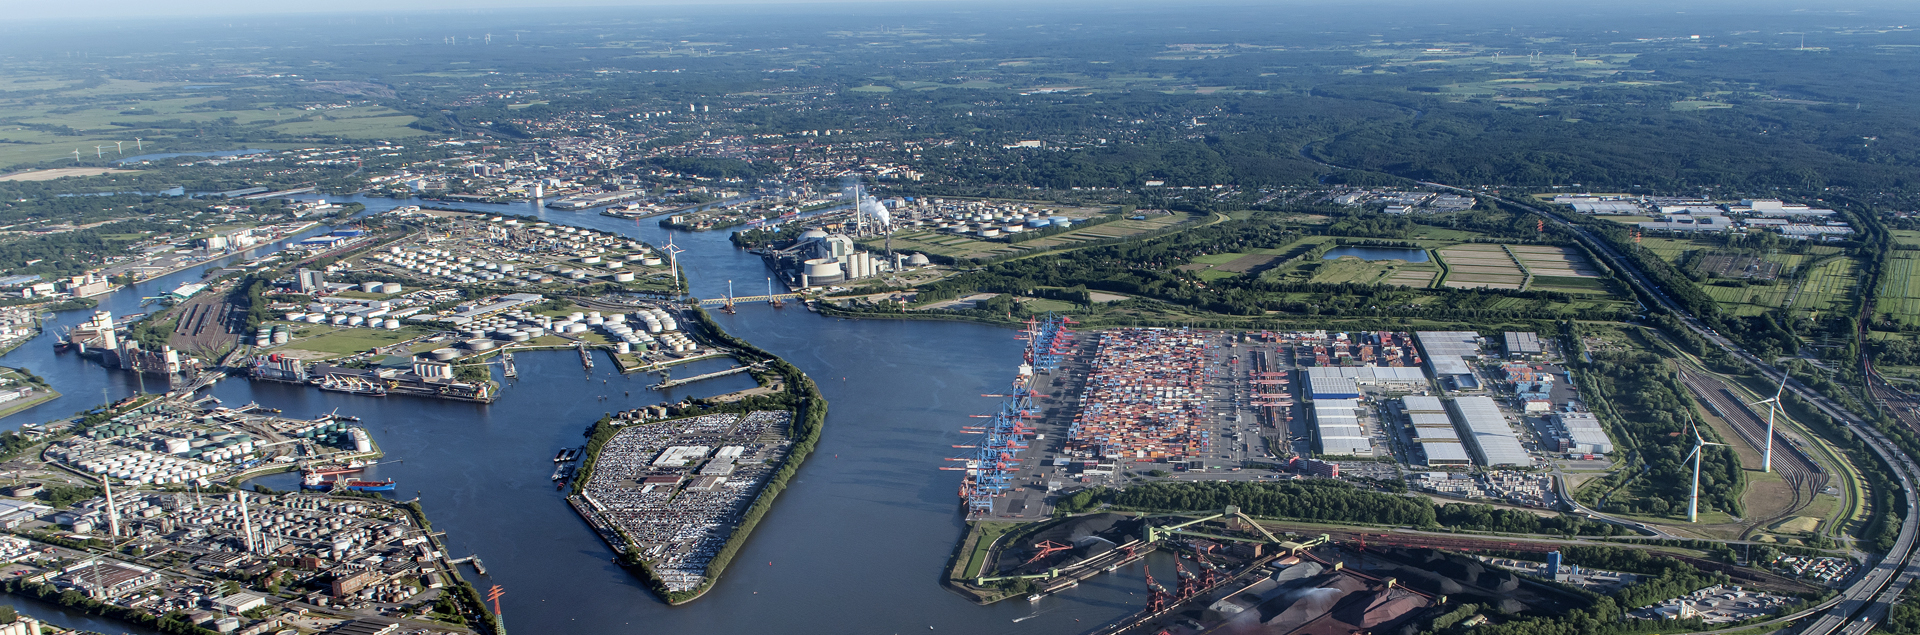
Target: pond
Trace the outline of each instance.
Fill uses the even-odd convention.
[[[1409,248],[1367,247],[1343,246],[1332,249],[1325,253],[1321,259],[1330,260],[1348,256],[1355,257],[1369,261],[1400,260],[1408,262],[1426,262],[1430,259],[1425,249]]]

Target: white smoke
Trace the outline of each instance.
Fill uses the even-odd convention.
[[[863,197],[858,203],[858,213],[866,216],[879,226],[885,228],[890,226],[890,211],[874,197]]]

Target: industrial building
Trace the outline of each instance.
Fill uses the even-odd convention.
[[[1476,391],[1484,389],[1464,358],[1481,356],[1481,336],[1472,332],[1446,332],[1422,331],[1415,334],[1435,379],[1440,381],[1444,389],[1456,391]]]
[[[1507,355],[1511,358],[1524,359],[1544,354],[1544,346],[1536,333],[1528,332],[1505,332],[1504,337],[1504,342]]]
[[[1360,419],[1360,403],[1355,399],[1316,399],[1312,403],[1312,421],[1314,433],[1319,445],[1321,454],[1336,456],[1374,456],[1370,437]]]
[[[1402,411],[1408,419],[1411,440],[1422,450],[1427,465],[1437,467],[1468,466],[1473,463],[1440,399],[1432,396],[1410,395],[1402,399]]]
[[[1428,379],[1424,372],[1416,367],[1366,366],[1316,366],[1301,370],[1310,386],[1319,385],[1320,379],[1345,380],[1338,385],[1350,384],[1356,387],[1366,387],[1392,391],[1397,390],[1413,391],[1428,387]]]
[[[1614,447],[1595,415],[1590,412],[1563,411],[1553,414],[1553,420],[1557,427],[1559,446],[1559,451],[1596,455],[1613,453]]]
[[[1470,449],[1481,464],[1490,467],[1523,467],[1532,465],[1530,456],[1492,398],[1485,396],[1461,396],[1452,401],[1465,445]]]
[[[832,284],[871,277],[903,268],[904,262],[889,262],[887,258],[857,250],[853,238],[840,234],[830,234],[823,230],[816,228],[806,230],[791,244],[776,251],[769,252],[767,256],[774,269],[783,272],[801,288]]]

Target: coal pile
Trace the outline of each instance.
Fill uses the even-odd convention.
[[[1018,544],[1002,545],[995,569],[1003,574],[1036,574],[1052,568],[1067,566],[1112,551],[1138,534],[1141,520],[1122,514],[1106,513],[1064,519],[1021,539]],[[1041,551],[1034,546],[1047,542],[1069,546],[1067,550],[1054,552],[1037,561],[1027,562]]]
[[[1584,598],[1539,584],[1522,584],[1521,578],[1512,572],[1485,564],[1471,557],[1424,548],[1374,548],[1365,553],[1365,559],[1349,558],[1349,566],[1358,566],[1372,576],[1396,579],[1401,584],[1430,595],[1444,595],[1459,602],[1482,603],[1503,612],[1545,614],[1562,612],[1588,605]]]

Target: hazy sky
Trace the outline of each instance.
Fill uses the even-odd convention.
[[[23,19],[74,19],[121,18],[316,13],[375,13],[457,11],[479,9],[513,9],[551,7],[604,7],[691,6],[725,4],[805,4],[818,0],[645,0],[564,0],[544,2],[537,0],[76,0],[65,2],[52,2],[37,0],[0,0],[0,20]],[[931,3],[935,0],[835,0],[836,4],[860,2],[911,3]]]
[[[739,5],[882,4],[896,11],[906,5],[989,8],[998,5],[1029,8],[1081,6],[1091,10],[1126,4],[1172,10],[1218,5],[1262,5],[1308,7],[1319,10],[1352,9],[1359,15],[1391,5],[1410,5],[1429,10],[1459,8],[1464,12],[1496,10],[1503,5],[1530,12],[1560,8],[1577,11],[1599,8],[1684,13],[1690,10],[1707,13],[1804,11],[1829,14],[1902,8],[1911,11],[1910,0],[1204,0],[1129,0],[1097,2],[1089,0],[835,0],[825,3],[813,0],[298,0],[0,0],[0,23],[36,20],[106,20],[162,17],[237,16],[272,14],[363,14],[386,15],[423,12],[467,12],[477,10],[614,7],[633,8],[672,7],[678,10],[723,4],[736,11]]]

